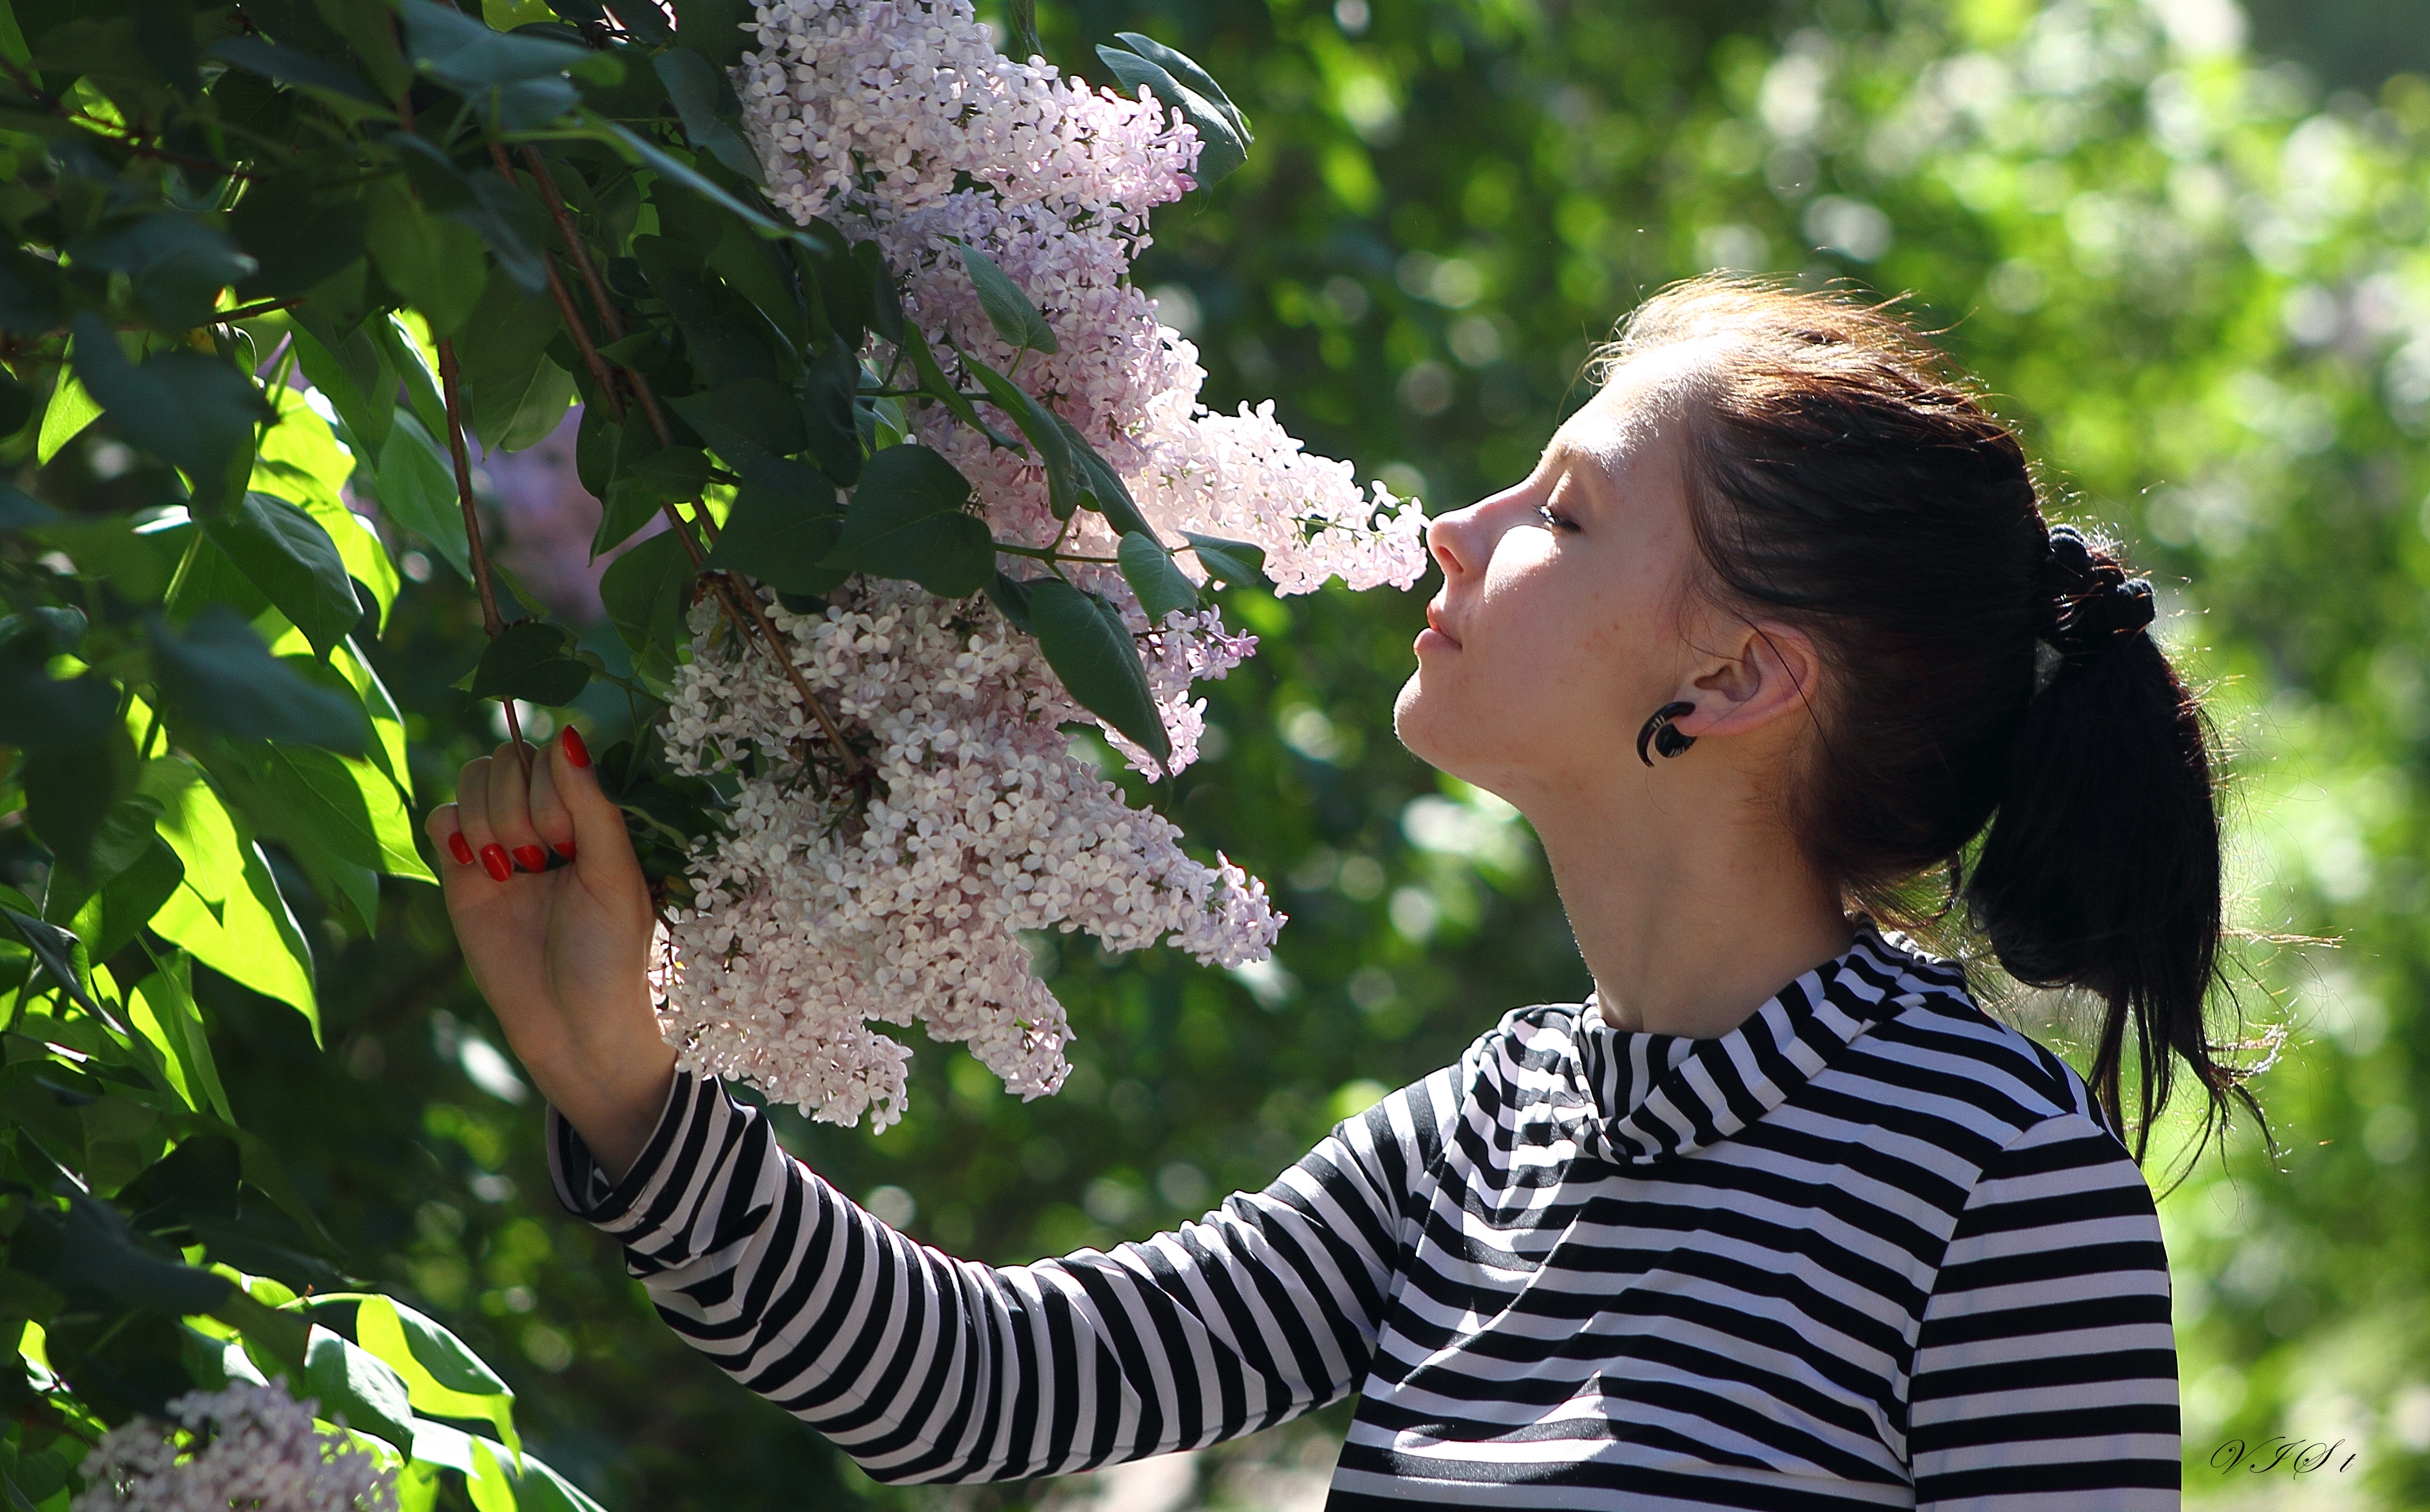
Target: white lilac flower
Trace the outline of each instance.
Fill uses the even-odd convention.
[[[951,604],[897,582],[854,581],[822,616],[771,610],[801,674],[875,767],[865,788],[838,791],[802,761],[824,737],[783,671],[695,616],[694,657],[678,674],[666,743],[684,770],[743,772],[727,831],[694,856],[694,906],[671,914],[658,972],[662,1025],[690,1067],[742,1079],[830,1122],[899,1119],[908,1051],[871,1024],[922,1022],[933,1038],[959,1041],[1024,1097],[1059,1088],[1071,1035],[1060,1005],[1032,972],[1022,931],[1085,931],[1115,952],[1169,942],[1213,965],[1235,966],[1265,957],[1282,922],[1260,884],[1219,856],[1211,867],[1189,856],[1173,823],[1130,806],[1057,727],[1087,719],[1039,654],[984,598]],[[1142,90],[1129,98],[998,54],[968,0],[785,0],[757,9],[755,51],[735,75],[774,201],[804,222],[818,215],[879,244],[906,282],[906,311],[952,372],[956,348],[1005,371],[1064,417],[1121,473],[1146,520],[1168,543],[1192,532],[1257,543],[1278,591],[1307,592],[1337,575],[1353,588],[1411,584],[1425,568],[1422,512],[1378,485],[1362,494],[1348,463],[1308,456],[1264,406],[1224,417],[1204,407],[1196,352],[1126,279],[1154,209],[1189,191],[1199,144],[1192,128]],[[1123,612],[1180,769],[1195,757],[1205,707],[1191,685],[1223,675],[1256,649],[1211,610],[1175,612],[1153,625],[1117,573],[1066,565],[1065,573]],[[914,434],[969,476],[997,538],[1102,558],[1116,543],[1101,516],[1053,517],[1041,467],[930,407],[914,411]],[[1031,296],[1057,336],[1056,352],[1019,354],[997,335],[963,266],[957,242],[981,247]],[[1158,763],[1110,729],[1111,746],[1142,773]],[[874,336],[865,358],[883,372],[897,355]]]
[[[80,1467],[88,1486],[72,1502],[75,1512],[395,1512],[395,1470],[380,1469],[374,1454],[350,1439],[314,1427],[315,1401],[297,1402],[281,1387],[236,1382],[218,1393],[191,1392],[168,1403],[175,1425],[139,1417],[108,1432]]]

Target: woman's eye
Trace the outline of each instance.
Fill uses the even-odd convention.
[[[1550,505],[1540,506],[1538,512],[1540,516],[1548,526],[1556,530],[1569,530],[1576,528],[1574,522],[1560,514]]]

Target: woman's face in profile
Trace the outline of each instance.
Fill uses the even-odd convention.
[[[1685,485],[1680,389],[1702,353],[1692,342],[1642,354],[1615,369],[1597,395],[1562,425],[1527,478],[1498,493],[1432,522],[1427,540],[1444,578],[1415,645],[1418,663],[1395,703],[1395,733],[1421,759],[1525,808],[1533,797],[1575,797],[1636,758],[1634,738],[1648,715],[1679,695],[1690,655],[1683,636],[1682,588],[1695,551]]]

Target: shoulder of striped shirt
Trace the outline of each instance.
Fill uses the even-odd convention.
[[[1956,1056],[1972,1062],[1987,1085],[2001,1093],[2012,1111],[1977,1108],[1983,1132],[2006,1143],[2051,1119],[2074,1114],[2117,1143],[2120,1157],[2132,1160],[2082,1075],[2071,1064],[2032,1036],[1989,1015],[1972,997],[1958,963],[1929,956],[1906,944],[1897,997],[1902,1006],[1855,1042],[1870,1055],[1864,1068],[1879,1079],[1896,1080],[1882,1074],[1881,1063],[1917,1065],[1928,1057]]]

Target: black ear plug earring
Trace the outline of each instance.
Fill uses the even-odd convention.
[[[1694,743],[1694,739],[1674,728],[1672,722],[1693,712],[1696,706],[1689,702],[1680,701],[1668,704],[1652,715],[1642,727],[1637,740],[1637,753],[1648,768],[1654,763],[1647,752],[1648,741],[1666,758],[1675,757]]]

